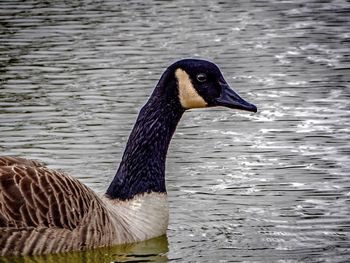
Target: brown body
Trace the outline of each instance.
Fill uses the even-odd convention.
[[[157,213],[144,203],[144,198],[136,198],[132,201],[120,202],[98,195],[74,178],[66,174],[49,169],[39,162],[16,157],[0,157],[0,255],[29,254],[40,254],[64,252],[75,250],[80,250],[125,243],[129,243],[165,234],[168,219],[166,206],[160,216],[164,221],[162,229],[152,225],[152,221],[160,223]],[[153,203],[162,209],[159,200]],[[145,210],[151,211],[152,215],[143,214]]]
[[[68,251],[95,247],[97,243],[110,244],[112,240],[101,230],[111,224],[109,217],[100,199],[95,193],[75,179],[65,174],[54,171],[35,161],[11,157],[0,157],[0,254],[36,254]],[[100,211],[98,214],[93,211]]]

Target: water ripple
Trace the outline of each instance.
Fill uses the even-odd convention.
[[[36,262],[83,260],[88,262],[111,261],[134,262],[138,260],[162,262],[169,260],[180,262],[232,262],[236,261],[271,262],[346,262],[350,257],[349,245],[350,240],[349,203],[350,198],[349,89],[349,2],[341,0],[319,1],[213,1],[200,3],[186,0],[145,2],[134,0],[126,2],[104,1],[5,1],[0,2],[0,148],[3,154],[24,156],[45,161],[50,167],[65,170],[99,192],[103,192],[114,174],[139,109],[144,103],[165,67],[174,60],[184,57],[202,57],[213,60],[220,65],[229,83],[244,97],[258,105],[259,112],[255,114],[218,109],[189,111],[181,121],[170,148],[167,163],[167,183],[171,212],[171,219],[168,232],[169,246],[165,238],[135,246],[67,255],[62,257],[24,258]],[[14,260],[22,263],[23,257]]]

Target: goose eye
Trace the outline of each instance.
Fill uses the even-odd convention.
[[[207,75],[204,73],[199,73],[196,77],[199,82],[205,82],[207,79]]]

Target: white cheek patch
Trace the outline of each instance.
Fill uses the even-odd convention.
[[[194,88],[190,79],[189,75],[183,70],[179,68],[179,69],[176,70],[175,75],[178,81],[179,92],[179,96],[180,102],[183,108],[187,109],[196,108],[202,108],[207,106],[207,104],[205,101],[198,93]]]

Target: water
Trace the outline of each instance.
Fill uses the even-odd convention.
[[[0,148],[3,155],[17,155],[43,160],[52,168],[65,170],[98,192],[104,192],[115,172],[139,109],[143,105],[166,66],[181,57],[201,57],[215,61],[222,69],[228,82],[245,98],[258,106],[258,114],[220,109],[193,110],[185,114],[170,147],[167,164],[167,184],[171,212],[168,236],[134,245],[45,257],[26,257],[6,260],[22,262],[119,262],[128,261],[167,262],[345,262],[350,260],[350,89],[349,51],[350,3],[342,0],[324,1],[211,1],[206,3],[188,0],[166,1],[25,1],[3,0],[0,5]]]

